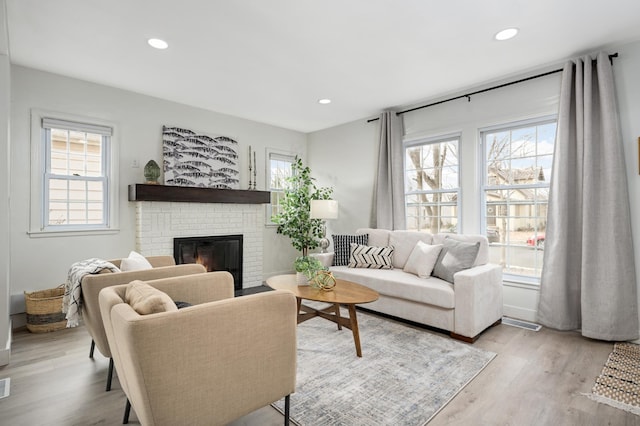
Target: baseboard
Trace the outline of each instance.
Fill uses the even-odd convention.
[[[537,310],[526,309],[521,307],[510,305],[503,305],[503,315],[509,317],[522,320],[531,322],[535,322],[537,318]]]

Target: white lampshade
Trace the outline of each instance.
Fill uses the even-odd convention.
[[[311,200],[310,209],[310,218],[315,219],[338,219],[338,202],[334,200]]]

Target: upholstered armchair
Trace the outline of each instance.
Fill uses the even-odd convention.
[[[288,422],[289,395],[295,391],[296,371],[296,298],[288,291],[272,291],[233,298],[233,277],[227,271],[193,275],[145,282],[170,297],[169,304],[173,301],[186,302],[192,305],[178,310],[174,305],[171,310],[143,315],[139,314],[140,304],[131,299],[135,283],[105,288],[99,295],[101,313],[119,380],[127,398],[124,423],[128,423],[129,411],[132,406],[141,425],[223,425],[285,397],[285,426]]]
[[[83,321],[92,339],[89,358],[93,358],[94,350],[96,346],[101,354],[110,359],[107,380],[106,390],[110,391],[113,372],[113,361],[111,357],[111,353],[105,333],[102,318],[100,314],[98,298],[99,293],[103,288],[116,285],[126,284],[134,280],[149,280],[202,273],[207,272],[203,265],[197,264],[190,264],[176,265],[172,256],[152,256],[146,258],[151,265],[151,269],[129,271],[112,273],[110,272],[84,276],[81,283]],[[108,260],[120,269],[122,259]]]

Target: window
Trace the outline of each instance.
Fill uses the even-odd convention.
[[[481,141],[483,148],[483,189],[482,193],[484,217],[483,224],[490,243],[490,262],[503,264],[505,274],[535,279],[540,277],[542,267],[549,189],[556,129],[556,118],[547,118],[534,121],[521,122],[481,131]]]
[[[277,225],[272,220],[272,216],[278,214],[280,205],[284,195],[286,179],[292,175],[292,165],[295,160],[295,156],[268,150],[267,153],[267,175],[268,189],[271,193],[271,200],[269,205],[267,205],[267,217],[266,224],[273,226]]]
[[[40,139],[32,142],[34,157],[34,169],[32,175],[32,205],[31,234],[63,233],[69,232],[75,235],[79,232],[91,233],[116,230],[115,209],[116,202],[114,168],[111,162],[114,150],[112,144],[113,127],[102,123],[93,123],[80,117],[78,121],[36,112],[32,115],[33,134],[40,134]]]
[[[459,160],[458,156],[459,136],[441,138],[405,143],[405,180],[404,178],[407,230],[413,230],[426,231],[431,233],[446,232],[458,232],[459,190]]]

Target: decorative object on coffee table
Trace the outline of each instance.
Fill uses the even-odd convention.
[[[231,138],[224,136],[211,136],[195,132],[184,128],[163,126],[164,181],[166,185],[202,187],[224,189],[239,189],[239,176],[237,147],[238,142]]]
[[[153,160],[149,160],[151,161],[147,162],[144,168],[144,173],[146,184],[159,184],[158,179],[160,176],[160,168],[158,164]]]
[[[330,271],[321,270],[321,271],[316,272],[315,276],[311,279],[310,284],[314,287],[324,291],[331,291],[336,285],[336,279]]]
[[[309,256],[301,256],[295,259],[294,268],[297,274],[296,278],[298,285],[304,285],[310,282],[317,272],[323,269],[322,263],[317,259],[313,257]]]

